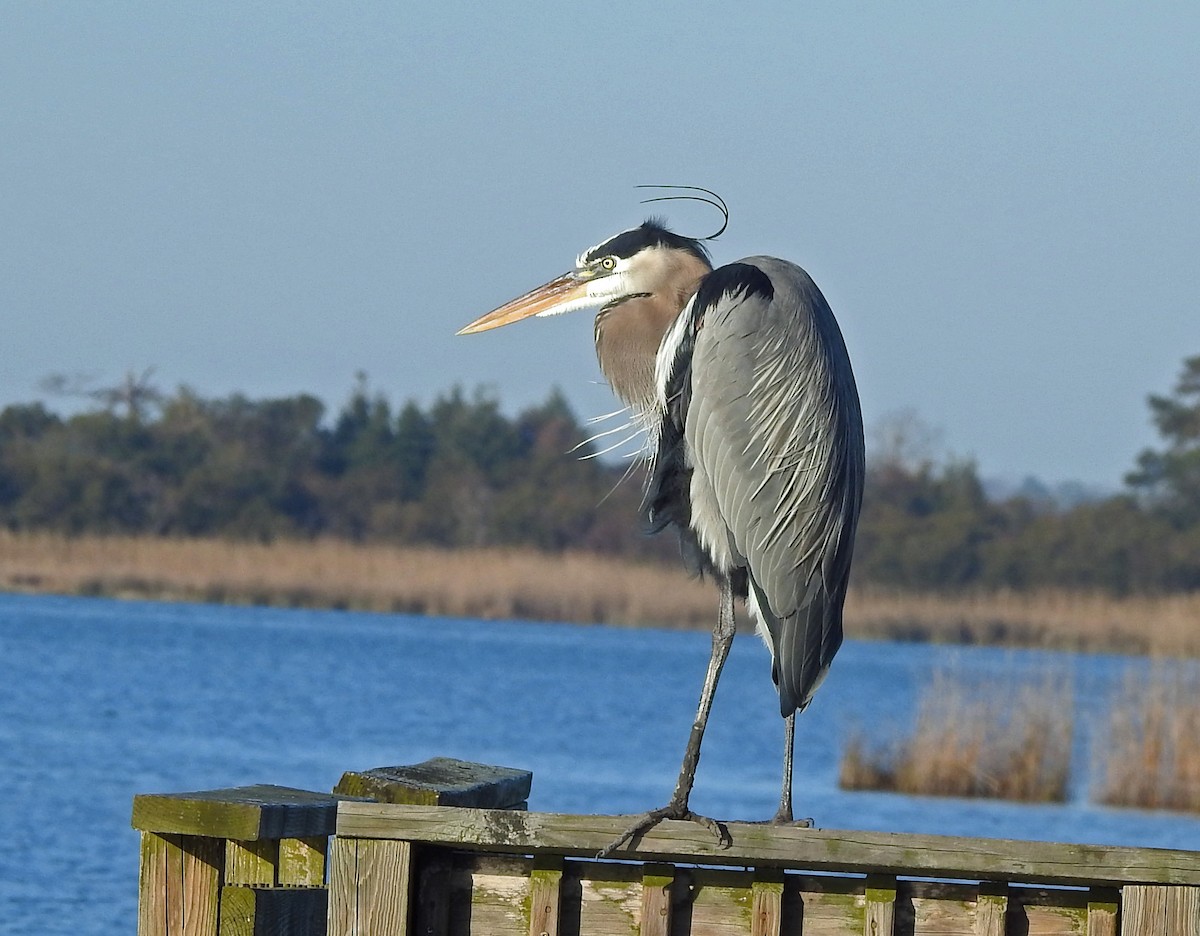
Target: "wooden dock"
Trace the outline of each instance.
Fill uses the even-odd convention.
[[[192,793],[138,795],[134,800],[133,825],[142,832],[138,933],[142,936],[317,936],[555,936],[637,934],[644,936],[809,936],[937,934],[941,936],[1200,936],[1200,852],[810,829],[729,822],[732,846],[721,849],[711,834],[691,822],[664,822],[610,860],[594,858],[628,826],[631,817],[531,813],[524,810],[531,774],[437,758],[419,766],[348,773],[331,794],[262,786]]]

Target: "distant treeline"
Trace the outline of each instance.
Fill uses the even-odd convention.
[[[63,417],[39,401],[0,410],[0,526],[12,530],[228,537],[259,540],[327,536],[366,542],[460,546],[515,545],[667,558],[675,553],[670,536],[642,536],[638,520],[642,476],[589,455],[595,445],[559,393],[510,419],[489,393],[451,390],[425,409],[411,401],[397,409],[361,381],[346,404],[333,415],[312,395],[254,401],[240,395],[207,400],[186,389],[162,395],[143,379],[89,394],[96,402],[83,412]],[[859,583],[926,589],[1061,586],[1104,589],[1119,593],[1200,589],[1200,356],[1187,360],[1174,396],[1149,398],[1165,447],[1139,455],[1126,493],[1065,508],[1024,495],[990,502],[972,461],[938,461],[901,445],[882,447],[869,466],[854,574]]]

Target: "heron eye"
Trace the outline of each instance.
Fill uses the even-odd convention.
[[[603,269],[607,271],[612,271],[615,267],[617,262],[615,257],[611,256],[607,256],[601,260],[600,264]]]

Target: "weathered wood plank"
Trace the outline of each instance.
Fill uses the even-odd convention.
[[[1016,932],[1030,936],[1086,936],[1088,911],[1087,912],[1088,892],[1055,888],[1041,888],[1010,886],[1008,890],[1008,932]]]
[[[327,836],[333,834],[337,802],[344,797],[271,785],[259,785],[226,789],[170,794],[138,794],[133,799],[132,826],[143,831],[197,835],[248,841],[271,838]]]
[[[1122,884],[1130,882],[1200,885],[1200,853],[1171,850],[869,832],[819,830],[745,823],[727,823],[733,845],[722,850],[709,832],[691,822],[665,820],[640,838],[637,849],[615,853],[615,858],[754,866],[787,866],[826,871],[850,871],[1083,885]],[[496,810],[343,802],[338,808],[337,831],[338,836],[410,840],[499,852],[524,853],[540,849],[568,856],[591,856],[617,838],[632,820],[627,816],[563,815]]]
[[[223,842],[218,839],[194,836],[182,836],[181,840],[182,858],[182,878],[184,902],[183,911],[183,936],[217,936],[220,894],[224,855]]]
[[[966,884],[929,881],[901,881],[897,883],[898,904],[905,903],[910,914],[897,914],[896,931],[903,933],[913,932],[926,936],[973,936],[979,890],[978,886]]]
[[[183,854],[180,835],[168,835],[164,837],[166,844],[166,892],[167,932],[173,936],[183,931],[185,897],[183,883]]]
[[[529,797],[533,774],[529,771],[438,757],[416,765],[374,768],[368,771],[347,771],[334,789],[334,793],[367,798],[376,802],[488,808],[514,808],[523,805]]]
[[[1127,886],[1122,890],[1121,936],[1148,936],[1152,934],[1170,934],[1174,936],[1200,936],[1200,889],[1193,887]]]
[[[787,873],[785,879],[782,933],[787,934],[802,934],[806,936],[861,936],[864,929],[866,908],[865,881],[861,878],[848,878]]]
[[[1192,887],[1178,887],[1171,889],[1167,897],[1167,932],[1181,936],[1200,936],[1200,888]]]
[[[1164,936],[1167,932],[1167,900],[1168,888],[1160,886],[1151,886],[1129,885],[1122,888],[1121,936]]]
[[[325,874],[325,864],[328,841],[327,837],[313,837],[311,838],[287,838],[279,840],[278,853],[278,883],[282,885],[309,886],[320,886],[324,884]]]
[[[868,876],[865,887],[864,936],[892,936],[894,931],[895,907],[897,892],[897,883],[894,875],[877,875],[873,874]]]
[[[780,936],[782,927],[783,915],[782,910],[784,886],[784,876],[781,870],[776,868],[760,868],[755,870],[752,884],[750,936]]]
[[[330,843],[328,856],[329,874],[329,896],[327,918],[327,936],[357,936],[358,902],[357,898],[358,856],[358,840],[335,838]]]
[[[697,869],[692,872],[690,879],[690,936],[744,936],[751,929],[753,922],[753,873],[748,871]]]
[[[1117,936],[1117,925],[1119,892],[1108,888],[1091,888],[1088,894],[1086,907],[1087,917],[1086,936]]]
[[[990,883],[981,883],[976,903],[975,916],[973,932],[974,936],[1005,936],[1008,901],[1007,885]]]
[[[529,916],[529,936],[558,936],[559,930],[561,884],[563,875],[563,863],[561,858],[549,856],[536,859],[530,875],[528,916]]]
[[[640,867],[629,865],[602,865],[597,863],[581,868],[582,874],[578,880],[578,933],[603,933],[637,934],[640,921],[643,884]]]
[[[327,892],[322,888],[301,888],[279,887],[263,888],[234,885],[223,887],[221,895],[221,916],[219,936],[326,936]]]
[[[1025,906],[1009,916],[1010,921],[1015,920],[1017,931],[1026,936],[1087,936],[1087,910],[1056,906]]]
[[[669,936],[671,924],[672,890],[674,879],[674,868],[669,865],[645,864],[643,868],[642,883],[642,894],[640,914],[640,936]]]
[[[409,932],[412,845],[407,841],[359,841],[357,845],[357,888],[358,906],[356,935],[361,936],[393,936]]]
[[[529,879],[534,859],[502,856],[454,853],[447,882],[447,933],[465,936],[482,932],[526,936],[529,928],[526,906],[529,899]],[[426,850],[423,846],[419,853],[424,855]]]
[[[150,832],[142,832],[141,836],[139,880],[138,923],[137,936],[167,936],[167,841],[163,836]]]
[[[225,883],[232,884],[270,886],[278,883],[277,871],[279,859],[279,841],[264,839],[248,841],[227,840],[225,844]]]
[[[564,861],[559,881],[558,934],[654,932],[654,885],[670,900],[668,932],[694,936],[743,936],[747,933],[853,936],[872,932],[869,904],[892,904],[892,934],[920,933],[926,936],[973,936],[977,933],[1019,933],[1023,936],[1085,936],[1089,904],[1099,897],[1115,900],[1114,892],[941,882],[799,874],[772,867],[747,871],[694,868],[663,868],[590,860]],[[414,932],[427,936],[441,933],[535,934],[552,931],[538,921],[534,893],[539,869],[560,867],[558,856],[542,855],[534,858],[453,852],[454,894],[449,926],[420,925]],[[874,930],[881,936],[888,931],[886,920]],[[667,873],[675,877],[667,890]]]
[[[470,887],[470,934],[486,933],[498,936],[526,936],[530,929],[527,911],[530,901],[532,860],[492,856],[488,856],[486,860],[476,862],[471,874]]]
[[[362,841],[334,839],[329,852],[330,880],[327,923],[329,936],[391,936],[409,933],[411,894],[411,843],[394,841]]]

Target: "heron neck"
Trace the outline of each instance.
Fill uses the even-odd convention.
[[[617,396],[641,415],[655,410],[658,393],[655,381],[655,362],[663,337],[698,288],[700,282],[712,269],[689,255],[676,258],[654,292],[638,295],[602,310],[595,319],[595,340],[597,356],[602,371]]]

